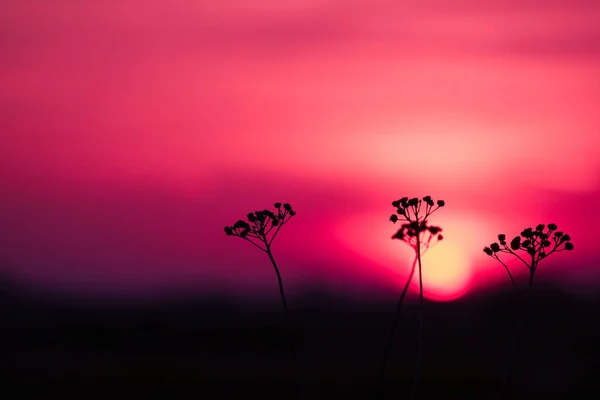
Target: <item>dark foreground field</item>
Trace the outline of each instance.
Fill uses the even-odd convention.
[[[295,328],[300,352],[299,362],[292,357],[284,334],[279,303],[230,301],[222,298],[194,298],[187,296],[149,301],[96,301],[37,294],[4,284],[0,297],[2,336],[2,399],[34,398],[56,395],[60,398],[102,399],[141,398],[297,398],[300,391],[305,399],[374,399],[374,383],[395,307],[394,303],[371,303],[336,300],[333,295],[322,293],[293,299]],[[493,399],[511,350],[519,314],[519,298],[512,293],[499,293],[450,303],[426,303],[423,372],[419,398]],[[511,384],[504,398],[582,399],[597,398],[599,394],[598,362],[600,354],[600,298],[568,296],[558,290],[546,287],[537,291],[532,303],[526,338],[512,372]],[[416,307],[412,302],[404,309],[390,363],[385,386],[387,399],[408,398],[414,371],[416,332]]]

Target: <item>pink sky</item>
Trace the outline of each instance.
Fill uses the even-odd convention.
[[[592,208],[600,193],[600,3],[589,0],[435,1],[221,1],[217,2],[116,0],[82,2],[17,0],[6,3],[0,16],[0,126],[0,177],[5,193],[0,197],[1,238],[4,248],[0,268],[26,279],[64,288],[105,291],[149,290],[182,282],[200,282],[209,290],[276,291],[274,276],[266,259],[247,244],[224,236],[221,228],[256,208],[268,207],[275,201],[289,201],[299,212],[278,239],[276,250],[290,292],[307,283],[338,286],[349,292],[370,292],[379,287],[400,286],[410,260],[401,243],[391,241],[390,202],[398,197],[432,195],[449,203],[435,218],[448,238],[431,257],[429,294],[464,291],[477,282],[506,283],[504,271],[480,250],[502,231],[511,237],[526,226],[553,221],[572,235],[577,251],[548,260],[548,274],[575,285],[600,281],[592,224],[600,221],[599,210]]]

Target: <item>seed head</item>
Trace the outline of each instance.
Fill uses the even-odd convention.
[[[510,245],[511,249],[516,251],[517,250],[520,248],[521,244],[521,240],[520,236],[516,236],[511,242]]]
[[[540,232],[544,230],[545,226],[544,224],[538,224],[536,227],[536,231]]]
[[[435,235],[442,231],[443,230],[439,227],[435,226],[430,226],[428,229],[432,235]]]

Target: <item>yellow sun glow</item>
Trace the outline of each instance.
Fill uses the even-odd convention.
[[[455,243],[450,240],[445,240],[436,244],[427,251],[422,258],[423,268],[424,293],[430,298],[436,300],[451,300],[461,296],[467,288],[471,278],[471,269],[465,252]],[[418,286],[418,276],[416,272],[412,283],[413,287]]]
[[[484,238],[493,237],[493,229],[480,222],[479,216],[462,214],[449,217],[441,213],[436,218],[435,223],[443,228],[444,239],[432,245],[422,258],[424,296],[430,300],[443,301],[450,301],[461,297],[471,289],[477,274],[478,256],[483,259],[480,242]],[[399,288],[403,287],[409,274],[414,257],[414,251],[402,241],[390,239],[399,225],[392,225],[386,218],[382,218],[383,212],[372,213],[347,217],[337,225],[335,235],[341,246],[351,252],[372,261],[376,266],[384,271],[391,272],[395,283]],[[415,272],[410,289],[412,293],[419,292],[418,272]],[[374,265],[365,265],[366,269]]]

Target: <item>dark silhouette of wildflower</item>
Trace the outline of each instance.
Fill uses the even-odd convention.
[[[434,235],[438,234],[442,229],[439,227],[435,226],[431,226],[428,228],[431,234]]]
[[[271,246],[281,227],[287,223],[296,213],[288,203],[283,204],[283,210],[281,209],[282,203],[278,202],[274,204],[276,209],[275,213],[266,209],[253,212],[247,214],[247,221],[239,220],[231,226],[227,226],[224,228],[226,235],[240,237],[267,254],[273,266],[277,276],[281,299],[287,319],[288,308],[283,286],[281,275],[272,253]]]
[[[272,252],[272,243],[280,230],[296,213],[289,203],[275,202],[275,212],[267,209],[259,210],[247,214],[247,222],[242,220],[237,221],[234,225],[225,227],[225,231],[226,235],[239,237],[247,241],[260,250],[266,253],[275,271],[278,283],[282,305],[284,310],[285,328],[289,333],[291,351],[294,357],[298,357],[296,344],[291,328],[289,312],[282,279],[281,274]]]
[[[500,262],[507,272],[511,281],[516,288],[516,283],[507,265],[500,258],[500,254],[507,254],[515,257],[521,261],[529,270],[529,279],[527,295],[522,318],[517,330],[516,337],[511,358],[507,369],[503,378],[499,392],[499,396],[501,396],[509,376],[510,370],[516,354],[516,350],[523,332],[528,313],[529,303],[529,295],[533,286],[534,279],[534,275],[541,261],[549,257],[551,254],[563,251],[571,251],[574,247],[570,240],[570,236],[560,231],[557,231],[558,227],[555,223],[546,224],[538,224],[534,229],[530,227],[524,229],[519,236],[514,237],[508,246],[506,243],[504,234],[497,235],[500,243],[493,243],[488,247],[486,247],[482,250],[489,256]]]
[[[536,227],[536,231],[538,232],[542,232],[544,230],[545,226],[544,224],[538,224]]]
[[[484,252],[501,263],[506,270],[513,284],[516,285],[512,275],[504,262],[500,259],[499,254],[504,253],[517,257],[530,271],[530,279],[529,286],[533,286],[533,280],[534,274],[538,267],[539,262],[554,253],[566,250],[572,250],[574,247],[570,240],[570,236],[557,230],[558,226],[553,223],[546,225],[542,224],[538,224],[535,229],[530,227],[526,228],[517,236],[512,239],[509,246],[505,242],[506,235],[502,234],[497,235],[500,243],[493,243],[488,247],[484,247]],[[529,255],[521,257],[517,251],[524,251]]]
[[[416,373],[412,393],[412,398],[416,398],[420,377],[420,367],[422,355],[422,337],[423,323],[422,319],[423,293],[422,265],[421,256],[435,243],[443,239],[442,228],[429,225],[427,220],[435,211],[446,205],[443,200],[434,201],[431,196],[426,196],[421,199],[404,197],[391,203],[397,212],[391,215],[389,219],[392,223],[403,222],[392,238],[404,241],[415,251],[415,258],[408,278],[397,304],[395,317],[393,322],[384,356],[380,367],[378,379],[378,390],[377,397],[380,397],[382,382],[394,337],[395,330],[402,305],[417,266],[419,271],[419,333],[417,347],[417,360]]]
[[[512,250],[518,250],[521,246],[521,240],[520,236],[517,236],[511,241],[510,246]],[[493,255],[492,253],[488,253],[488,255],[492,256]]]

